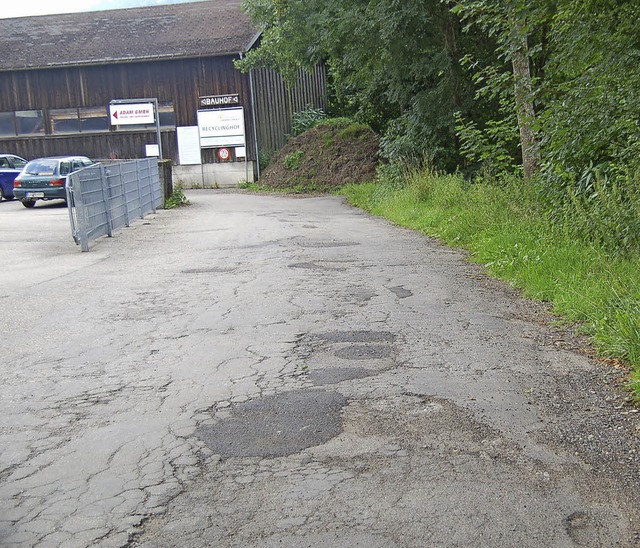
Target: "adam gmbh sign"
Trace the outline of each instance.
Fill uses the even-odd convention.
[[[109,104],[110,118],[111,125],[130,125],[153,124],[155,123],[154,103],[140,103],[122,104]]]

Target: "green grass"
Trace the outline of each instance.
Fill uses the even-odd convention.
[[[459,175],[435,175],[426,172],[410,176],[408,183],[401,187],[379,183],[346,186],[341,192],[353,204],[400,225],[440,239],[449,245],[470,250],[472,260],[486,266],[490,274],[505,280],[522,291],[526,297],[550,302],[554,312],[566,323],[573,324],[590,336],[596,349],[602,357],[620,360],[628,365],[631,372],[630,386],[636,399],[640,400],[640,257],[636,254],[615,254],[596,244],[577,238],[568,231],[551,226],[535,187],[515,180],[500,186],[485,184],[469,184]]]

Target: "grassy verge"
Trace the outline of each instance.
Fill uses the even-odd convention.
[[[349,185],[341,191],[352,204],[400,225],[440,239],[450,245],[469,250],[474,261],[486,266],[490,273],[521,289],[526,297],[551,302],[553,311],[567,322],[574,323],[592,338],[595,347],[603,357],[621,360],[630,366],[631,374],[630,386],[636,399],[640,400],[640,258],[607,253],[602,247],[579,239],[559,228],[550,226],[535,188],[516,181],[501,187],[481,184],[469,185],[460,176],[452,175],[439,176],[423,173],[412,176],[406,186],[393,187],[382,184]]]

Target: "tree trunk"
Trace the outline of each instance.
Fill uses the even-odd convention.
[[[510,13],[511,47],[512,68],[514,76],[515,98],[517,117],[520,135],[523,165],[525,179],[529,179],[539,170],[540,156],[539,144],[534,130],[535,116],[532,93],[533,89],[529,62],[527,38],[522,22],[515,14]]]

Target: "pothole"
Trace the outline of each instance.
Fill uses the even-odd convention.
[[[324,444],[342,431],[341,410],[348,402],[347,398],[336,392],[317,389],[292,391],[234,405],[232,409],[232,416],[214,425],[200,427],[196,434],[214,453],[224,457],[276,457],[292,455],[308,448]]]

